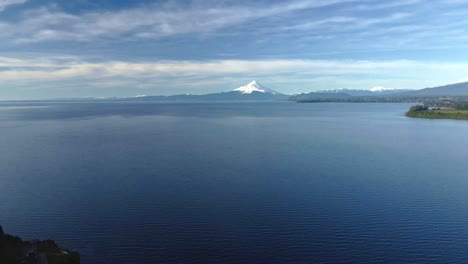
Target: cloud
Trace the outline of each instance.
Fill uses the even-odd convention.
[[[462,30],[468,25],[465,20],[454,20],[446,16],[435,16],[429,11],[436,9],[442,14],[446,13],[447,9],[453,11],[449,4],[432,2],[422,5],[422,0],[397,0],[386,3],[352,0],[311,1],[305,0],[279,1],[273,2],[257,1],[210,1],[177,1],[159,2],[120,9],[107,10],[99,9],[88,10],[80,13],[70,13],[60,9],[59,5],[49,5],[20,12],[18,17],[6,19],[0,18],[0,46],[18,49],[26,49],[51,43],[60,43],[64,49],[73,49],[69,42],[84,42],[94,44],[94,50],[110,48],[116,50],[120,49],[118,43],[130,46],[136,43],[155,41],[165,38],[171,40],[177,38],[182,41],[174,45],[184,46],[187,39],[198,43],[209,42],[217,46],[221,41],[217,37],[222,36],[234,42],[245,36],[252,44],[245,47],[236,47],[232,53],[243,54],[242,49],[252,49],[258,46],[270,44],[269,48],[281,49],[285,40],[292,50],[310,49],[363,50],[390,48],[400,50],[401,48],[424,49],[431,48],[435,49],[449,45],[459,47],[466,43],[466,37]],[[230,52],[216,51],[221,54]],[[88,52],[80,49],[80,53]],[[434,37],[436,31],[438,36]]]
[[[196,88],[201,86],[224,87],[228,83],[236,83],[242,80],[257,78],[269,80],[279,80],[284,83],[302,82],[303,86],[308,84],[317,83],[339,85],[349,88],[357,88],[368,87],[371,80],[388,87],[405,88],[420,88],[428,85],[442,84],[445,79],[439,83],[434,83],[437,78],[433,79],[432,84],[425,81],[425,76],[436,76],[441,72],[449,72],[454,75],[468,71],[468,63],[423,62],[404,60],[378,61],[354,60],[224,60],[198,61],[163,61],[141,62],[111,61],[96,62],[86,61],[71,57],[29,59],[7,58],[0,58],[0,83],[4,87],[19,85],[36,86],[41,83],[45,84],[54,82],[79,84],[85,87],[108,88],[117,87],[138,88],[144,89],[159,86],[188,87]],[[412,80],[413,84],[419,82],[417,87],[402,87],[397,83],[403,80]],[[355,87],[359,84],[363,87]]]
[[[167,77],[204,76],[242,74],[254,73],[259,74],[308,74],[321,75],[359,74],[371,72],[388,71],[399,68],[416,66],[417,63],[409,61],[339,61],[317,60],[223,60],[201,61],[173,61],[139,62],[112,61],[95,63],[71,60],[65,63],[62,59],[47,59],[25,60],[10,58],[0,58],[0,66],[7,69],[0,71],[0,80],[60,80],[74,78],[86,78],[93,79],[98,78],[129,77],[133,78],[166,76]]]
[[[468,77],[464,78],[462,78],[457,81],[457,83],[461,83],[468,82]]]
[[[131,39],[138,38],[158,38],[190,33],[208,34],[227,27],[243,24],[253,20],[268,18],[303,10],[320,8],[341,3],[351,2],[356,0],[347,0],[313,1],[297,0],[270,5],[242,5],[226,6],[210,2],[197,2],[184,6],[180,4],[155,4],[114,11],[103,11],[89,12],[78,15],[66,13],[56,8],[45,7],[25,12],[22,20],[18,23],[2,23],[3,32],[0,36],[14,38],[16,42],[23,43],[63,40],[76,41],[88,41],[98,38],[112,38],[119,37]]]
[[[395,13],[388,16],[375,18],[367,18],[357,17],[341,16],[331,17],[323,19],[279,28],[279,30],[287,31],[294,30],[314,30],[322,28],[326,28],[328,30],[334,29],[342,31],[347,30],[353,30],[360,29],[380,24],[387,24],[396,22],[412,16],[408,13]]]
[[[403,1],[378,1],[373,3],[361,4],[354,6],[355,10],[359,10],[374,11],[380,9],[401,8],[401,7],[410,6],[421,3],[423,1],[421,0],[405,0]]]
[[[0,0],[0,12],[3,11],[7,8],[13,5],[25,4],[24,3],[28,1],[26,0]]]

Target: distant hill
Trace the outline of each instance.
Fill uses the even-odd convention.
[[[389,95],[395,97],[407,97],[405,98],[416,97],[468,97],[468,82],[462,82],[464,83],[459,83],[442,86],[422,89],[418,90],[413,90]]]
[[[251,93],[247,94],[243,94],[236,91],[229,91],[231,92],[214,93],[210,94],[198,95],[183,95],[161,96],[150,96],[130,98],[124,98],[119,100],[147,101],[228,101],[232,101],[257,100],[275,100],[286,99],[290,96],[279,94],[262,93],[255,91]]]
[[[320,90],[315,93],[322,93],[331,94],[329,93],[347,94],[351,96],[379,96],[393,94],[400,93],[408,91],[412,91],[411,90],[403,89],[389,89],[381,87],[374,87],[369,90],[359,89],[342,89],[324,90]]]
[[[315,92],[305,93],[293,96],[291,96],[289,100],[303,102],[368,102],[373,102],[383,100],[378,98],[383,98],[387,95],[403,93],[410,90],[386,89],[381,87],[377,87],[370,90],[360,90],[344,89],[326,90],[322,90]]]
[[[460,83],[418,90],[387,90],[383,89],[369,90],[351,90],[347,89],[329,90],[324,90],[316,92],[307,93],[291,96],[289,100],[301,102],[416,102],[426,100],[432,101],[437,100],[441,97],[453,97],[459,99],[453,99],[456,101],[462,98],[468,98],[468,82]]]
[[[290,97],[289,100],[294,101],[302,102],[309,101],[314,101],[318,102],[327,101],[332,101],[336,102],[341,101],[348,101],[350,100],[354,97],[346,93],[336,93],[316,92],[312,92],[310,93],[306,93],[295,95]]]

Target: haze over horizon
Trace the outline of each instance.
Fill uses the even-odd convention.
[[[464,18],[468,13],[468,2],[452,0],[426,2],[421,0],[369,1],[340,0],[250,1],[88,1],[0,0],[0,100],[72,97],[100,97],[148,95],[199,94],[222,92],[237,88],[255,79],[271,89],[287,94],[291,94],[329,89],[370,89],[377,87],[400,89],[417,89],[454,83],[468,80],[468,50],[466,30],[468,22]]]

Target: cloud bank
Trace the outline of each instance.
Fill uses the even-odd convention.
[[[326,88],[350,88],[369,89],[373,86],[365,86],[365,83],[372,83],[376,86],[389,86],[389,83],[398,84],[395,88],[407,88],[411,89],[422,88],[426,85],[426,76],[435,75],[441,72],[451,72],[439,80],[441,84],[454,80],[464,72],[468,72],[468,63],[457,63],[423,62],[404,60],[376,61],[360,60],[222,60],[198,61],[158,61],[142,62],[108,61],[98,62],[84,61],[71,57],[65,57],[34,59],[24,59],[0,57],[0,83],[9,84],[9,87],[22,86],[38,87],[45,86],[59,86],[65,83],[75,83],[84,88],[103,88],[108,89],[125,87],[132,91],[136,89],[152,89],[147,94],[156,94],[163,89],[166,94],[181,92],[201,93],[225,91],[251,79],[259,79],[267,83],[273,88],[286,92],[310,91]],[[400,82],[394,82],[393,78],[398,78]]]

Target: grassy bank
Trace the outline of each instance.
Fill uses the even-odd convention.
[[[432,110],[422,106],[414,106],[410,108],[410,109],[406,114],[406,116],[411,117],[419,118],[438,119],[451,119],[464,120],[468,120],[468,110],[448,109],[438,109]]]

